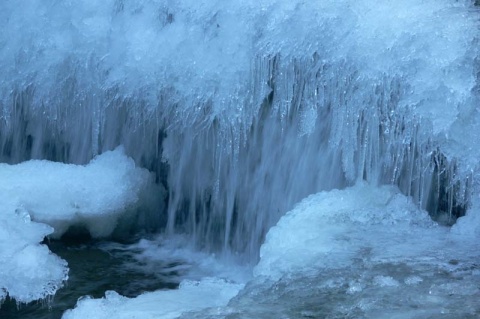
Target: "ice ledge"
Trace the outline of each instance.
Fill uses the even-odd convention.
[[[50,225],[55,229],[51,236],[58,238],[67,231],[70,226],[84,226],[93,237],[105,237],[111,234],[121,216],[135,209],[141,204],[140,198],[155,189],[153,178],[147,170],[136,167],[134,161],[126,156],[121,146],[113,151],[106,152],[96,157],[87,165],[64,164],[42,160],[34,160],[14,165],[0,164],[0,198],[4,215],[19,209],[29,214],[32,220]]]

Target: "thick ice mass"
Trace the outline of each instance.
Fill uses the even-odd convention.
[[[85,227],[93,237],[109,236],[115,228],[120,219],[136,213],[135,209],[141,205],[141,199],[148,198],[147,194],[153,190],[158,192],[158,188],[153,185],[149,171],[137,168],[132,159],[126,157],[122,149],[118,147],[115,151],[107,152],[97,157],[85,166],[64,164],[45,161],[31,161],[14,165],[0,164],[0,283],[1,299],[7,293],[19,302],[27,302],[53,295],[68,277],[67,263],[51,253],[45,245],[38,244],[47,236],[59,237],[71,226]]]
[[[418,209],[411,200],[400,193],[396,187],[388,186],[375,187],[364,183],[358,183],[353,187],[314,194],[304,199],[291,211],[281,218],[277,225],[271,228],[261,249],[261,258],[254,270],[255,279],[230,302],[228,312],[235,312],[247,317],[263,317],[273,309],[276,317],[288,316],[294,318],[302,317],[305,313],[314,318],[433,318],[441,316],[447,318],[476,318],[480,312],[479,294],[480,270],[478,263],[479,253],[475,243],[447,227],[442,227],[431,221],[427,213]],[[471,214],[479,214],[474,209]]]
[[[477,262],[479,255],[474,244],[458,237],[447,228],[436,224],[408,198],[401,194],[395,186],[375,187],[361,182],[352,187],[314,194],[301,201],[270,230],[261,249],[261,259],[253,271],[254,277],[242,284],[223,279],[207,277],[201,280],[185,280],[178,290],[147,293],[131,300],[109,291],[103,299],[80,299],[75,309],[64,313],[64,319],[82,318],[93,314],[99,318],[111,316],[122,318],[233,318],[304,318],[401,318],[410,319],[443,316],[447,318],[474,318],[480,311],[479,293],[480,269]],[[141,241],[133,249],[145,266],[158,259],[168,260],[179,253],[188,257],[191,253],[159,246],[153,241]],[[211,261],[209,256],[195,253],[195,262],[199,264]],[[221,277],[222,271],[214,270]]]

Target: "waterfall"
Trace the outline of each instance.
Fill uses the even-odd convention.
[[[479,152],[478,73],[478,12],[470,1],[431,0],[383,1],[206,1],[133,0],[75,1],[35,0],[21,7],[14,0],[4,0],[0,6],[0,127],[0,161],[14,164],[29,159],[46,159],[83,165],[96,155],[121,145],[138,164],[156,173],[156,182],[167,188],[166,211],[160,211],[152,222],[168,234],[187,233],[201,248],[238,252],[255,261],[266,231],[296,203],[311,193],[350,186],[360,179],[373,184],[395,184],[422,208],[429,209],[433,217],[463,215],[473,197],[478,196]]]

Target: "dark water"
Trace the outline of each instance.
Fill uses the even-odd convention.
[[[51,251],[67,261],[69,266],[69,279],[63,288],[59,290],[51,300],[38,301],[27,304],[18,305],[14,300],[7,299],[0,307],[0,319],[57,319],[61,317],[65,310],[73,308],[80,297],[89,295],[95,298],[103,297],[106,290],[114,290],[120,294],[129,297],[135,297],[143,292],[161,289],[173,289],[179,286],[174,274],[168,280],[168,273],[162,272],[162,276],[158,276],[152,273],[143,273],[139,268],[129,267],[134,261],[129,255],[102,248],[111,244],[107,242],[96,242],[80,243],[61,241],[52,241],[47,244]]]

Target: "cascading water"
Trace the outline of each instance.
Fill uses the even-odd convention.
[[[167,190],[166,206],[148,222],[168,235],[188,234],[199,247],[212,251],[240,253],[246,262],[255,263],[267,231],[300,200],[313,193],[349,187],[363,179],[372,185],[393,184],[436,219],[451,223],[477,201],[480,116],[478,112],[478,12],[471,1],[432,0],[382,1],[229,1],[109,0],[100,2],[36,0],[20,7],[14,0],[6,0],[0,6],[0,67],[0,161],[11,163],[32,159],[46,159],[68,163],[85,164],[96,155],[123,145],[126,153],[139,165],[155,172],[156,182]]]
[[[229,3],[210,1],[171,3],[167,1],[106,1],[101,4],[34,1],[24,9],[7,0],[3,5],[2,73],[2,122],[0,140],[3,161],[16,162],[32,158],[45,158],[63,162],[85,163],[94,155],[122,144],[137,163],[157,172],[158,179],[169,190],[167,232],[188,232],[204,245],[245,251],[254,257],[265,232],[295,203],[310,193],[351,185],[356,179],[397,184],[406,195],[412,195],[424,208],[429,201],[437,202],[442,192],[431,188],[436,155],[445,159],[440,170],[452,170],[457,156],[448,146],[456,138],[446,137],[451,126],[458,125],[457,114],[477,114],[471,92],[475,87],[475,58],[476,16],[464,9],[465,3],[411,1],[403,5],[341,2],[287,3],[271,1],[258,4],[253,2]],[[470,165],[462,173],[448,178],[437,186],[451,189],[457,182],[461,191],[446,193],[462,206],[469,170],[475,169]]]

